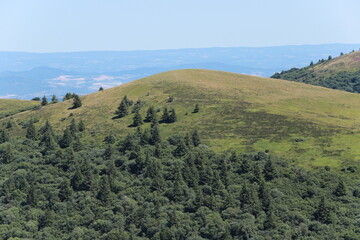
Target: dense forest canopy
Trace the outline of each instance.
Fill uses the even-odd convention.
[[[87,133],[86,121],[72,117],[69,126],[61,132],[55,131],[49,121],[40,127],[33,118],[21,125],[11,120],[2,126],[0,133],[0,239],[215,239],[359,239],[360,181],[343,176],[326,167],[315,171],[308,171],[294,165],[285,159],[278,158],[267,151],[253,153],[227,152],[218,154],[202,143],[197,129],[189,128],[186,135],[163,135],[161,129],[163,124],[171,124],[176,121],[175,108],[163,110],[162,117],[150,106],[144,119],[139,115],[140,101],[134,102],[124,97],[114,117],[121,117],[131,114],[134,121],[133,132],[124,137],[109,134],[100,142]],[[19,137],[11,135],[12,128],[22,127],[24,134]],[[202,110],[195,104],[194,114]]]

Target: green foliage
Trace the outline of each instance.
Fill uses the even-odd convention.
[[[56,96],[54,95],[53,95],[51,100],[53,104],[54,103],[55,103],[59,102]]]
[[[82,102],[80,98],[77,94],[74,94],[73,97],[73,104],[72,108],[74,109],[78,108],[82,106]]]
[[[48,102],[46,96],[43,96],[42,100],[41,101],[41,105],[44,106],[48,105]]]
[[[357,217],[360,206],[359,180],[354,178],[345,185],[338,175],[330,170],[321,169],[311,172],[264,152],[246,154],[233,152],[218,154],[202,143],[195,129],[192,134],[161,137],[158,123],[146,125],[123,138],[110,134],[103,142],[88,136],[87,131],[79,132],[79,125],[73,118],[64,131],[55,133],[48,121],[38,131],[38,137],[29,141],[26,137],[14,138],[0,145],[0,217],[1,224],[0,235],[8,239],[14,238],[41,239],[277,239],[355,239],[359,234]],[[75,142],[82,143],[77,148]]]
[[[132,104],[132,101],[129,100],[126,95],[125,95],[122,100],[116,112],[115,113],[119,119],[120,118],[127,116],[129,113],[129,108]]]
[[[143,124],[143,122],[141,114],[138,112],[136,112],[133,118],[133,122],[132,126],[135,127],[137,127]]]
[[[198,113],[200,110],[200,108],[199,104],[196,104],[194,108],[193,113]]]
[[[35,126],[33,122],[34,121],[30,121],[30,122],[27,128],[26,137],[27,138],[31,140],[36,140],[37,138],[37,134]]]

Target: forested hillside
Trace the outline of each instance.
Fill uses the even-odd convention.
[[[360,194],[359,180],[339,175],[327,167],[312,172],[296,166],[285,159],[279,159],[267,151],[254,153],[234,152],[215,153],[203,143],[196,129],[190,127],[184,130],[187,134],[164,136],[157,113],[150,113],[150,126],[134,128],[126,137],[110,134],[99,142],[87,136],[88,126],[72,116],[70,125],[63,131],[55,131],[49,122],[37,128],[32,121],[24,126],[25,132],[22,136],[14,137],[9,134],[15,126],[10,124],[4,125],[1,130],[0,159],[0,239],[202,239],[358,239],[359,234]],[[123,112],[119,107],[118,115]]]
[[[311,62],[309,66],[302,68],[293,68],[289,70],[279,73],[275,73],[272,78],[289,80],[299,82],[326,87],[328,88],[342,90],[350,92],[360,93],[360,52],[358,51],[356,52],[352,52],[346,55],[342,54],[339,57],[333,58],[330,55],[326,60],[322,59],[315,63]]]

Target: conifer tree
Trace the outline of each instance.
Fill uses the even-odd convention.
[[[276,170],[275,167],[270,159],[268,159],[265,164],[263,172],[264,174],[265,179],[268,181],[270,181],[275,178],[277,173],[276,174]]]
[[[43,96],[41,103],[42,106],[48,105],[48,102],[46,96]]]
[[[201,143],[201,142],[197,129],[194,129],[192,136],[192,142],[195,147],[199,146]]]
[[[325,199],[325,197],[322,197],[318,206],[314,214],[314,216],[315,220],[316,220],[323,223],[328,224],[332,222],[331,211],[331,210],[327,203]]]
[[[168,123],[169,121],[169,113],[167,107],[165,107],[163,111],[163,116],[162,114],[161,121],[159,122],[164,123]]]
[[[58,101],[58,100],[55,95],[53,95],[51,101],[52,99],[52,103],[57,103]]]
[[[26,134],[26,138],[33,140],[36,140],[37,136],[36,130],[34,125],[32,121],[30,121],[29,125],[28,125]]]
[[[168,122],[169,123],[173,123],[177,121],[177,118],[175,108],[172,108],[170,111]]]
[[[343,181],[341,179],[340,181],[335,189],[333,193],[334,195],[339,197],[341,196],[345,196],[346,194],[346,187]]]
[[[193,113],[198,113],[200,110],[200,108],[199,104],[196,104],[194,108]]]
[[[59,144],[61,148],[66,148],[70,146],[73,140],[73,136],[70,130],[68,129],[70,128],[66,128],[62,137],[60,141],[59,140]]]
[[[187,147],[184,141],[185,140],[181,140],[177,146],[178,147],[174,150],[173,155],[176,157],[181,157],[186,155],[188,151]]]
[[[264,181],[261,181],[260,184],[258,193],[261,204],[262,202],[262,207],[265,212],[269,211],[270,209],[271,201],[270,194],[266,186]]]
[[[99,91],[103,91],[104,90],[102,86],[101,88],[100,86]]]
[[[151,135],[150,140],[150,144],[155,145],[156,143],[160,143],[161,141],[159,129],[157,124],[153,126],[152,125],[150,132]]]
[[[82,132],[85,131],[85,125],[83,121],[81,120],[79,123],[78,127],[78,131]]]
[[[121,102],[116,112],[115,113],[119,119],[120,118],[127,116],[129,112],[128,111],[128,104],[126,99],[128,98],[125,99],[126,95],[123,100]]]
[[[69,130],[72,135],[72,136],[76,136],[75,135],[78,130],[78,127],[76,123],[76,120],[73,118],[71,121],[70,125],[69,126]]]
[[[73,101],[73,107],[72,107],[73,109],[78,108],[82,106],[82,102],[80,98],[77,94],[74,94]]]
[[[0,144],[4,143],[9,141],[10,138],[8,132],[2,129],[0,131]]]
[[[140,113],[138,112],[136,112],[133,118],[133,123],[132,125],[133,127],[137,127],[143,124],[143,121]]]
[[[7,145],[0,155],[1,158],[0,159],[2,158],[2,163],[7,164],[8,164],[14,161],[15,158],[14,151],[11,146],[12,145]]]
[[[74,174],[71,179],[71,184],[72,188],[76,191],[84,190],[83,183],[84,185],[84,176],[80,170],[81,169],[77,168]]]
[[[276,228],[276,224],[275,215],[273,211],[274,210],[271,210],[266,213],[266,218],[264,222],[264,228],[265,230],[272,229]]]
[[[155,110],[156,109],[152,106],[148,108],[146,117],[144,121],[145,122],[152,122],[154,117],[155,117],[156,113]]]
[[[107,175],[103,175],[101,178],[99,189],[97,196],[97,198],[105,204],[105,205],[111,202],[111,190],[109,180],[109,176]]]
[[[66,177],[62,182],[60,186],[60,188],[58,196],[61,201],[65,201],[69,200],[72,194],[72,190],[70,184],[70,182]]]

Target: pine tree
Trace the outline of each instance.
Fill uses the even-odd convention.
[[[29,125],[28,125],[26,134],[26,138],[33,140],[36,140],[37,136],[36,130],[34,125],[32,121],[30,121]]]
[[[327,203],[325,199],[325,197],[322,197],[318,206],[314,214],[315,221],[316,220],[323,223],[328,224],[332,222],[331,211],[331,210]]]
[[[42,106],[48,105],[48,102],[46,96],[43,96],[41,103]]]
[[[76,120],[73,118],[71,121],[70,125],[69,126],[69,130],[72,135],[72,136],[76,136],[75,135],[78,130],[78,127],[76,123]]]
[[[270,229],[274,229],[276,228],[276,224],[275,215],[273,211],[271,210],[266,213],[266,218],[264,222],[264,229],[266,230]]]
[[[268,159],[265,164],[263,174],[264,172],[264,176],[267,181],[269,181],[273,180],[276,176],[276,171],[275,167],[270,159]]]
[[[152,125],[150,132],[151,135],[150,140],[150,144],[155,145],[156,143],[160,143],[161,141],[159,129],[157,124],[153,126]]]
[[[70,128],[66,128],[62,137],[60,141],[59,140],[59,144],[61,148],[66,148],[70,146],[73,140],[73,136],[70,130],[68,129]]]
[[[192,142],[195,147],[199,146],[201,143],[201,142],[197,129],[194,129],[192,136]]]
[[[261,204],[262,202],[262,207],[265,212],[268,212],[270,209],[271,201],[270,194],[266,186],[264,181],[261,181],[260,184],[258,193]]]
[[[72,194],[72,190],[70,184],[70,182],[66,177],[61,184],[58,196],[61,201],[65,201],[69,200]]]
[[[345,196],[346,194],[346,187],[343,181],[341,179],[333,193],[334,195],[339,197],[341,196]]]
[[[14,151],[11,146],[12,145],[7,145],[0,155],[0,156],[2,159],[1,163],[7,164],[13,162],[15,158]]]
[[[169,123],[173,123],[177,121],[177,119],[176,112],[174,108],[173,107],[170,111],[169,117],[167,122]]]
[[[313,61],[311,61],[309,66],[313,66],[314,65]]]
[[[77,94],[74,94],[73,101],[73,107],[72,107],[73,109],[78,108],[82,106],[82,102],[80,98]]]
[[[107,175],[103,175],[101,178],[99,189],[97,196],[97,198],[105,204],[107,204],[111,202],[111,190],[109,180],[109,176]]]
[[[200,110],[200,108],[199,104],[196,104],[194,108],[193,113],[198,113]]]
[[[38,200],[38,196],[36,191],[36,187],[35,184],[32,184],[29,189],[27,196],[26,204],[30,205],[31,206],[35,206],[37,204]]]
[[[132,125],[133,127],[137,127],[143,124],[143,121],[140,113],[138,112],[136,112],[133,118],[133,123]]]
[[[83,187],[84,182],[85,178],[84,180],[84,175],[82,173],[79,168],[77,168],[74,174],[71,179],[71,184],[72,188],[76,191],[84,190]]]
[[[155,110],[156,109],[152,106],[148,108],[146,117],[144,121],[145,122],[152,122],[154,117],[155,117],[156,113]]]
[[[178,147],[174,150],[173,155],[176,157],[180,157],[185,156],[188,152],[187,146],[186,145],[184,141],[185,140],[181,140],[177,146]]]
[[[116,112],[115,113],[119,119],[120,118],[127,116],[129,112],[128,111],[128,104],[126,99],[128,98],[125,99],[126,95],[123,100],[121,102]]]
[[[85,125],[83,121],[81,120],[79,123],[78,127],[78,131],[83,132],[85,131]]]
[[[169,113],[167,107],[165,107],[163,111],[163,116],[162,114],[161,121],[159,122],[164,123],[168,123],[169,121]]]
[[[57,103],[58,101],[58,100],[54,94],[52,97],[52,103]]]
[[[1,129],[0,132],[0,144],[7,142],[10,140],[9,134],[5,130]]]
[[[104,90],[102,86],[101,88],[100,86],[99,91],[103,91]]]

